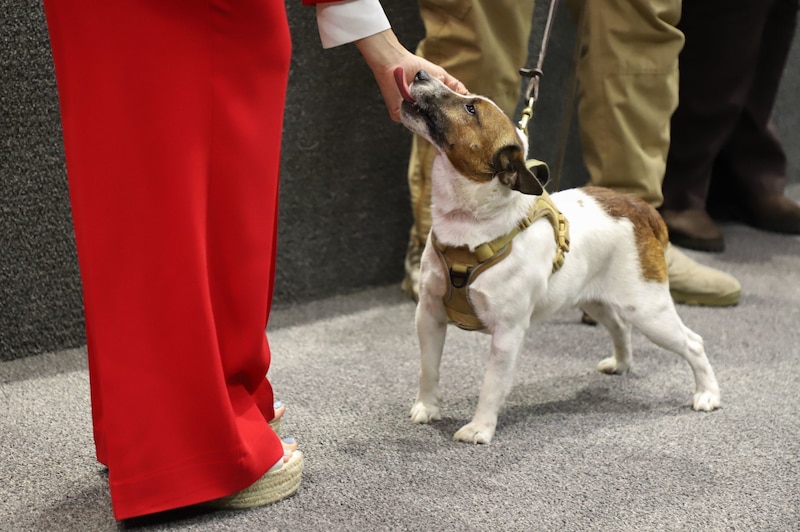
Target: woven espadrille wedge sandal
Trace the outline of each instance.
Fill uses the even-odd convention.
[[[294,450],[287,461],[283,459],[272,467],[258,480],[250,486],[232,495],[207,502],[204,506],[222,510],[234,510],[254,508],[278,502],[291,496],[297,491],[301,483],[303,468],[303,456],[300,451]]]

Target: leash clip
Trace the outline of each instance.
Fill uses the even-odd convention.
[[[539,68],[520,68],[519,73],[522,77],[530,80],[528,84],[525,96],[527,103],[526,107],[522,110],[521,117],[518,123],[518,127],[528,136],[528,124],[532,118],[536,102],[538,99],[539,85],[539,81],[543,76],[543,71]]]

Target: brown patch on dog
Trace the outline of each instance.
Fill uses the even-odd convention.
[[[510,145],[522,147],[513,123],[496,105],[482,98],[465,98],[455,94],[452,100],[445,105],[440,105],[440,109],[447,118],[446,145],[442,147],[448,158],[459,173],[472,180],[479,182],[487,182],[494,178],[496,174],[504,169],[494,167],[495,156],[499,150]],[[468,104],[474,108],[474,114],[465,111],[464,107]]]
[[[636,243],[642,274],[645,280],[667,283],[667,267],[664,255],[664,250],[668,242],[668,234],[666,226],[657,211],[651,206],[639,198],[629,194],[622,194],[606,188],[590,186],[581,189],[588,195],[595,199],[610,216],[617,218],[628,218],[633,224]]]

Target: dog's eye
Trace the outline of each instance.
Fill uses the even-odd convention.
[[[465,108],[470,114],[474,115],[476,114],[476,110],[475,105],[471,103],[467,103],[466,105],[465,103]]]

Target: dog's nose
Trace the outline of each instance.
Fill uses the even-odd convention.
[[[417,81],[429,81],[430,77],[424,70],[420,70],[420,71],[416,73],[414,80]]]

